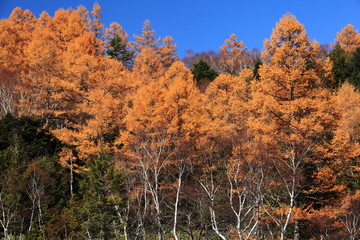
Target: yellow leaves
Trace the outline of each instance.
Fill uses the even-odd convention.
[[[165,69],[169,68],[173,63],[179,59],[176,53],[176,46],[173,42],[173,37],[168,36],[163,39],[163,45],[159,46],[161,38],[155,39],[155,31],[151,28],[149,19],[144,22],[142,33],[138,36],[134,34],[135,42],[130,42],[129,44],[133,50],[137,51],[137,56],[136,60],[134,64],[134,70],[139,73],[142,84],[150,81],[145,79],[156,79],[160,77],[165,71]]]
[[[221,74],[209,85],[205,93],[207,100],[205,106],[210,118],[212,121],[208,123],[209,131],[210,136],[225,136],[229,137],[235,134],[235,132],[244,126],[246,116],[246,103],[248,100],[248,88],[245,80],[249,75],[248,70],[244,70],[240,73],[240,77],[227,74]]]
[[[176,52],[176,45],[171,42],[173,42],[173,38],[169,36],[168,36],[163,39],[163,44],[164,45],[160,46],[158,54],[161,56],[162,60],[161,60],[164,67],[166,68],[170,67],[173,63],[179,59]]]
[[[335,99],[336,103],[337,112],[341,115],[338,124],[339,128],[337,130],[337,134],[341,135],[345,133],[349,135],[347,136],[353,140],[351,141],[360,142],[359,131],[360,133],[360,93],[356,92],[353,86],[348,83],[344,83],[342,87],[339,91]]]
[[[330,167],[326,166],[322,168],[315,174],[314,178],[315,184],[317,184],[318,189],[312,189],[312,191],[320,192],[324,191],[326,192],[327,191],[335,185],[337,178],[337,176],[334,171]]]
[[[316,234],[324,235],[331,229],[333,236],[337,236],[339,239],[348,237],[343,231],[344,227],[350,231],[356,231],[356,225],[351,225],[357,221],[359,210],[359,191],[355,191],[354,193],[345,193],[341,196],[339,196],[339,199],[332,202],[330,204],[319,209],[315,209],[311,206],[307,208],[302,209],[298,219],[302,220],[307,225],[310,230]]]
[[[75,171],[73,172],[79,173],[82,168],[82,167],[77,164],[76,163],[77,158],[74,156],[72,150],[64,146],[59,154],[59,163],[64,167],[68,167],[73,169]]]
[[[94,18],[100,18],[102,17],[101,12],[102,12],[101,7],[97,2],[95,2],[92,9],[91,13],[93,14]]]
[[[58,56],[58,51],[56,42],[55,37],[52,32],[48,31],[48,29],[42,28],[37,28],[33,33],[33,37],[26,50],[25,49],[25,54],[27,55],[30,67],[36,68],[36,70],[40,68],[40,69],[44,69],[45,67],[48,72],[53,66]]]
[[[59,154],[60,159],[60,163],[62,166],[66,166],[67,162],[73,160],[75,160],[75,157],[74,157],[72,152],[71,149],[64,147]]]
[[[156,50],[150,48],[146,48],[142,50],[142,51],[135,61],[133,74],[135,75],[134,77],[138,82],[135,83],[135,85],[141,85],[146,84],[157,79],[164,74],[165,70],[165,69],[162,64],[161,59],[162,61],[161,56],[158,55]]]
[[[244,43],[242,41],[238,42],[236,34],[231,34],[233,35],[230,35],[229,39],[225,40],[225,45],[221,46],[220,49],[220,55],[222,64],[225,65],[225,69],[229,72],[235,75],[239,73],[241,69],[246,67],[249,63],[249,59],[247,57],[246,53],[247,49],[245,48],[244,47]]]
[[[85,22],[83,20],[79,12],[71,10],[67,10],[61,9],[56,11],[54,16],[50,24],[49,25],[49,31],[52,31],[56,34],[62,45],[57,47],[65,47],[64,45],[69,42],[75,38],[80,36],[85,32],[87,27]]]
[[[21,36],[21,38],[26,39],[30,37],[29,34],[34,28],[34,25],[36,21],[36,19],[32,12],[29,10],[23,10],[19,7],[15,7],[17,8],[14,8],[10,15],[9,20],[13,22],[15,25]]]
[[[134,37],[136,40],[136,42],[131,42],[130,44],[132,48],[138,52],[141,52],[146,48],[156,49],[158,44],[160,41],[160,39],[155,39],[155,32],[150,25],[150,21],[149,20],[145,20],[141,34],[142,35],[134,35]]]
[[[303,54],[309,49],[310,43],[308,37],[306,33],[303,25],[299,23],[293,15],[287,14],[276,24],[276,28],[273,31],[271,36],[269,40],[264,40],[264,46],[266,50],[261,54],[266,63],[272,62],[279,64],[286,64],[286,59],[292,59],[292,61],[297,61],[299,56]],[[283,55],[288,54],[288,57],[284,60]]]
[[[165,73],[154,79],[146,84],[141,84],[136,90],[131,98],[131,105],[128,106],[126,118],[124,118],[125,130],[121,132],[120,138],[115,142],[125,144],[122,150],[129,158],[136,159],[143,149],[152,149],[151,153],[162,150],[162,155],[170,154],[171,151],[177,151],[181,148],[196,136],[202,122],[202,103],[199,92],[192,78],[191,72],[180,62],[175,62]]]
[[[334,122],[335,128],[333,137],[326,149],[326,156],[338,159],[333,164],[333,168],[352,172],[351,176],[358,171],[350,169],[357,165],[360,154],[360,140],[359,136],[360,130],[360,97],[359,93],[354,91],[354,87],[347,83],[345,83],[334,98],[335,103],[335,112],[337,115],[337,121]]]
[[[357,30],[355,30],[353,25],[349,24],[348,25],[344,27],[340,33],[337,33],[337,38],[335,39],[335,43],[338,43],[343,50],[350,54],[354,52],[355,52],[356,48],[360,47],[360,35]]]
[[[331,69],[329,65],[328,59],[322,60],[316,58],[320,46],[316,42],[310,43],[310,42],[303,26],[291,15],[285,15],[277,24],[269,40],[266,40],[264,44],[265,50],[262,56],[266,62],[259,68],[260,82],[252,81],[252,87],[253,91],[250,106],[251,112],[254,118],[248,121],[249,127],[258,133],[267,134],[278,137],[284,144],[295,143],[305,146],[311,146],[316,138],[323,133],[325,128],[333,119],[331,115],[331,106],[328,105],[330,96],[328,91],[318,89],[318,86],[322,86],[322,82],[325,76],[330,76]]]
[[[359,172],[360,142],[359,134],[360,132],[360,96],[358,92],[355,92],[354,87],[347,83],[344,83],[342,87],[333,98],[333,114],[337,117],[332,121],[333,129],[333,136],[330,142],[320,149],[324,154],[325,157],[332,159],[328,166],[332,171],[336,172],[338,176],[343,178],[345,177],[350,179],[359,177]],[[331,189],[331,191],[341,191],[345,189]],[[335,174],[328,174],[328,178],[330,178]],[[322,174],[323,169],[320,169],[318,174]],[[334,188],[339,186],[334,186]]]
[[[0,20],[0,66],[10,71],[20,71],[20,67],[24,67],[26,70],[26,65],[22,63],[24,62],[23,55],[24,47],[21,43],[22,40],[20,35],[22,34],[18,31],[15,24],[12,21],[4,19],[6,20]]]
[[[87,15],[86,9],[79,9],[78,11],[70,10],[58,10],[53,18],[44,13],[33,31],[33,37],[25,50],[30,69],[21,76],[22,83],[18,90],[23,92],[26,97],[22,102],[22,109],[37,116],[49,116],[61,119],[58,127],[63,128],[54,132],[60,139],[68,143],[78,146],[81,158],[85,159],[90,155],[96,154],[101,144],[106,150],[107,146],[105,139],[108,134],[113,134],[114,128],[118,127],[124,114],[123,109],[125,102],[125,93],[129,88],[129,81],[123,78],[125,69],[120,63],[102,56],[97,52],[99,43],[94,34],[88,31],[88,26],[85,22]]]

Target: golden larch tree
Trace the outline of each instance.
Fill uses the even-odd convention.
[[[122,42],[127,44],[128,42],[128,35],[120,24],[116,22],[114,22],[110,24],[109,29],[108,27],[105,31],[104,37],[105,35],[106,46],[104,47],[108,48],[110,45],[111,40],[115,37],[118,36],[121,38]]]
[[[340,197],[347,192],[355,190],[359,183],[360,171],[359,163],[360,155],[360,95],[349,83],[345,83],[337,93],[333,100],[335,117],[333,124],[333,136],[330,141],[321,146],[320,150],[324,151],[324,157],[328,160],[323,163],[319,164],[318,171],[314,173],[314,181],[315,183],[311,190],[317,193],[331,193],[332,196]]]
[[[179,60],[179,58],[177,55],[176,43],[175,45],[173,42],[174,39],[170,36],[168,36],[163,39],[163,44],[159,49],[159,53],[162,59],[162,63],[165,68],[169,68],[175,61]]]
[[[193,80],[191,72],[180,62],[175,62],[163,75],[146,84],[140,85],[135,93],[132,100],[132,104],[128,106],[127,113],[124,119],[125,126],[125,130],[120,133],[117,143],[124,145],[121,151],[129,160],[129,169],[138,176],[141,176],[139,185],[142,190],[137,194],[143,194],[143,198],[150,197],[152,201],[153,212],[158,229],[159,240],[163,234],[162,211],[162,205],[164,201],[169,201],[164,194],[173,184],[173,179],[168,180],[166,176],[170,176],[172,169],[177,169],[189,156],[185,155],[189,150],[190,143],[194,143],[194,136],[199,128],[199,123],[202,118],[201,98]],[[148,203],[140,199],[144,209],[149,208]],[[161,178],[163,180],[160,185]],[[180,191],[180,187],[176,188]]]
[[[360,35],[357,30],[355,30],[354,26],[350,24],[346,25],[341,31],[342,32],[337,33],[337,38],[335,39],[335,43],[339,44],[342,49],[346,52],[350,54],[355,52],[356,48],[360,47]]]
[[[231,34],[229,38],[225,40],[224,45],[220,47],[220,53],[221,63],[223,66],[225,72],[228,72],[234,75],[238,75],[242,68],[248,67],[249,63],[247,56],[246,57],[247,50],[244,46],[244,42],[240,41],[240,43],[237,38],[236,34]]]
[[[270,38],[264,42],[265,50],[262,54],[264,64],[259,68],[260,81],[253,81],[253,90],[252,99],[250,103],[251,115],[248,121],[248,128],[256,141],[261,141],[273,149],[269,152],[272,163],[280,177],[282,184],[278,185],[278,180],[274,181],[273,187],[284,187],[288,197],[277,203],[282,207],[277,209],[270,203],[266,204],[265,210],[280,230],[280,238],[284,239],[290,223],[294,222],[294,238],[299,239],[297,221],[293,221],[294,209],[298,203],[297,197],[302,186],[301,181],[302,168],[306,161],[310,161],[314,146],[322,140],[328,126],[332,120],[331,107],[328,103],[330,96],[328,90],[321,88],[324,72],[328,67],[329,62],[317,58],[319,49],[319,45],[315,42],[310,42],[303,25],[299,23],[293,15],[287,14],[277,23]],[[278,198],[270,194],[270,198]],[[271,194],[277,194],[273,190]]]
[[[130,43],[131,47],[137,52],[140,53],[145,48],[157,49],[160,41],[160,38],[156,39],[155,32],[153,28],[151,27],[150,22],[149,20],[145,20],[144,24],[143,25],[142,31],[140,35],[134,35],[134,37],[136,41]]]
[[[93,21],[91,26],[91,30],[93,31],[95,35],[99,40],[103,38],[104,30],[104,26],[101,21],[102,15],[102,10],[100,5],[96,2],[95,2],[92,9],[91,13],[93,17]]]

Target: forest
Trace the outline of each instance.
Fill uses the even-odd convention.
[[[360,33],[350,24],[339,30],[333,43],[322,45],[309,39],[304,26],[292,14],[285,14],[274,26],[271,36],[264,41],[263,50],[250,49],[233,33],[218,50],[196,53],[190,50],[183,59],[179,59],[173,37],[159,38],[147,19],[132,42],[121,25],[115,22],[106,28],[101,20],[101,6],[95,3],[91,11],[82,6],[75,9],[58,9],[52,17],[45,11],[37,18],[28,10],[15,8],[7,19],[0,19],[0,240],[56,239],[126,239],[190,239],[195,240],[226,239],[249,240],[262,239],[357,240],[360,236]]]

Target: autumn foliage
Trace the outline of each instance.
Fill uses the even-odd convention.
[[[15,8],[8,19],[0,19],[0,112],[3,117],[0,121],[0,217],[1,238],[9,239],[26,236],[30,239],[250,239],[358,239],[360,235],[360,167],[360,111],[359,76],[360,36],[351,24],[338,33],[331,57],[325,56],[318,42],[310,40],[303,25],[291,14],[284,15],[276,25],[269,39],[265,40],[261,58],[247,48],[233,33],[216,54],[209,54],[196,63],[189,58],[179,61],[173,37],[158,38],[148,19],[144,23],[141,33],[132,41],[119,23],[113,23],[107,28],[101,21],[101,6],[96,3],[91,12],[81,6],[76,9],[60,9],[52,16],[44,12],[37,18],[28,10]],[[214,77],[197,79],[203,73],[197,66],[205,65]],[[353,73],[342,72],[341,64],[350,64]],[[198,84],[205,79],[207,84]]]

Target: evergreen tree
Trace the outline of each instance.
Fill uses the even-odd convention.
[[[258,80],[260,79],[259,72],[260,66],[263,64],[260,57],[255,57],[253,61],[253,66],[254,64],[253,71],[254,79]]]
[[[350,78],[352,72],[352,68],[351,68],[349,55],[341,48],[339,44],[336,44],[334,48],[329,55],[332,62],[333,68],[332,68],[335,80],[335,82],[333,88],[337,88],[341,86],[344,82]]]
[[[207,79],[211,81],[213,81],[218,75],[218,73],[210,67],[211,66],[202,59],[200,59],[194,66],[192,69],[192,72],[196,81],[199,81],[203,79]]]
[[[126,42],[124,42],[122,38],[117,35],[115,37],[111,39],[110,46],[107,51],[107,54],[113,59],[115,59],[121,62],[122,62],[125,67],[130,68],[133,66],[134,56],[135,51],[128,51]]]
[[[61,146],[60,141],[50,134],[48,129],[44,128],[39,120],[24,116],[15,118],[12,114],[8,114],[0,120],[0,209],[0,213],[3,217],[0,221],[0,227],[3,231],[0,234],[0,238],[4,237],[9,240],[9,231],[15,236],[26,235],[27,239],[53,239],[53,237],[61,235],[63,227],[58,214],[65,205],[66,188],[64,183],[67,176],[59,164],[56,155]]]
[[[82,175],[83,179],[79,182],[80,188],[80,196],[72,207],[71,211],[72,219],[76,219],[80,226],[81,232],[90,238],[103,239],[114,239],[114,232],[120,232],[120,223],[117,217],[117,212],[121,207],[123,203],[124,197],[123,177],[122,172],[115,169],[115,163],[108,152],[100,152],[96,158],[88,162],[86,166],[87,170],[83,171]],[[71,226],[75,229],[76,229],[76,226]]]
[[[350,61],[351,75],[349,81],[355,88],[359,90],[360,88],[360,47],[356,49],[352,56]]]

